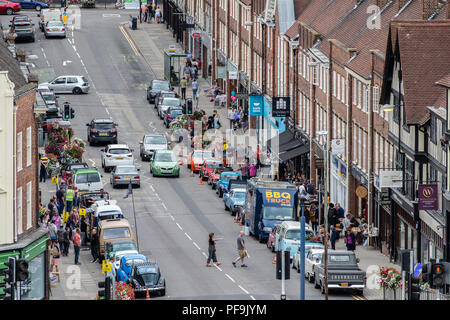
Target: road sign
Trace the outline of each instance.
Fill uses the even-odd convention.
[[[418,263],[414,263],[414,269],[413,267],[414,273],[414,277],[418,278],[420,275],[422,271],[422,264]]]
[[[85,214],[86,216],[86,208],[80,208],[79,210],[79,214],[84,216]]]
[[[200,38],[201,37],[200,33],[196,32],[194,33],[192,33],[192,37],[196,38]]]
[[[57,184],[58,180],[59,179],[55,176],[53,176],[52,179],[52,183]]]
[[[111,271],[111,265],[108,260],[103,260],[102,263],[102,274],[103,274],[107,273]]]

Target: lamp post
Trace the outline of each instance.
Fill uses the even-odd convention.
[[[327,200],[328,198],[328,183],[329,179],[328,174],[328,155],[329,149],[328,140],[327,138],[325,145],[324,159],[325,164],[324,185],[324,232],[324,278],[325,300],[328,300],[328,204]],[[327,137],[329,131],[317,131],[316,134],[318,137],[323,136]]]

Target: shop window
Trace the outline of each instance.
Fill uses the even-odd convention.
[[[21,300],[41,300],[45,298],[45,253],[42,253],[29,261],[29,276],[27,280],[20,283]]]
[[[399,222],[400,234],[399,232],[400,240],[400,250],[403,250],[407,248],[405,248],[406,238],[405,240],[406,235],[405,228],[405,224],[404,222],[400,220]]]
[[[431,115],[430,124],[430,139],[435,145],[437,141],[437,118],[433,115]]]

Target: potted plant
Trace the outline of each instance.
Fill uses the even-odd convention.
[[[128,284],[125,282],[117,282],[116,285],[115,296],[115,300],[135,300],[135,294],[134,290],[131,285],[132,284]]]
[[[383,295],[385,300],[386,289],[392,291],[394,296],[394,301],[396,298],[396,290],[400,288],[402,288],[402,279],[399,271],[394,268],[385,267],[381,267],[379,273],[379,280],[380,288],[383,289]]]

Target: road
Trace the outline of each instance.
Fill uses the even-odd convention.
[[[69,101],[77,114],[71,122],[76,136],[86,141],[86,125],[92,118],[111,118],[119,124],[119,143],[125,143],[134,149],[135,164],[141,171],[141,189],[133,189],[140,251],[158,262],[167,283],[166,296],[157,299],[195,299],[210,300],[219,299],[242,300],[280,299],[281,282],[275,279],[275,266],[272,262],[273,254],[255,239],[247,237],[246,242],[250,256],[247,262],[248,268],[233,267],[231,263],[237,256],[236,241],[240,228],[224,209],[223,202],[207,184],[200,185],[198,177],[192,177],[184,165],[179,178],[154,178],[150,176],[148,162],[142,162],[139,157],[139,142],[145,133],[162,133],[166,130],[154,109],[146,100],[146,88],[154,76],[142,58],[138,55],[119,29],[120,23],[128,21],[128,15],[122,11],[100,9],[82,10],[80,30],[69,30],[67,39],[45,39],[42,32],[36,30],[37,38],[35,43],[16,44],[24,48],[28,55],[36,55],[38,59],[28,61],[34,64],[41,82],[51,80],[54,76],[74,74],[87,76],[91,84],[91,91],[85,95],[60,95],[59,102]],[[109,173],[103,173],[105,188],[121,207],[126,217],[134,225],[132,198],[123,199],[127,189],[112,189],[109,183]],[[210,231],[225,239],[217,243],[217,256],[222,265],[218,267],[206,268],[207,241]],[[294,269],[286,286],[287,299],[299,299],[299,276]],[[101,146],[88,147],[84,158],[90,164],[101,168]],[[317,288],[307,282],[306,299],[324,299]],[[330,299],[354,299],[352,293],[330,293]],[[37,26],[36,13],[28,10],[27,14],[31,16]],[[8,25],[9,17],[1,16],[3,26]]]

